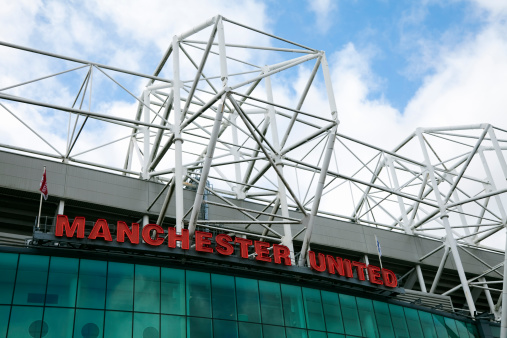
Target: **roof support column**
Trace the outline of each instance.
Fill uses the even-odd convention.
[[[440,192],[437,181],[435,177],[434,168],[431,164],[425,142],[422,134],[422,130],[419,128],[416,133],[419,140],[422,152],[424,156],[424,162],[428,170],[428,172],[436,199],[438,203],[441,219],[445,228],[447,241],[450,247],[456,267],[468,306],[471,316],[475,318],[476,310],[475,306],[468,283],[460,257],[456,243],[449,221],[449,216],[446,209],[446,206]]]
[[[418,263],[415,267],[415,268],[417,275],[419,284],[422,292],[423,292],[427,293],[427,289],[426,286],[422,272],[421,268],[419,264]]]
[[[437,287],[442,273],[447,260],[450,252],[449,247],[448,245],[445,245],[444,250],[444,252],[436,274],[435,275],[434,280],[430,289],[430,293],[435,293],[436,287]]]

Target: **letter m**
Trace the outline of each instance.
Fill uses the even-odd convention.
[[[75,217],[74,222],[73,220],[72,226],[69,225],[69,221],[67,215],[57,215],[56,227],[55,232],[55,236],[62,237],[65,228],[65,236],[69,238],[73,237],[77,229],[77,238],[84,238],[85,230],[85,217]]]

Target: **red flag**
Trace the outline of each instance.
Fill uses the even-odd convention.
[[[40,191],[43,195],[45,200],[47,200],[48,196],[48,190],[46,176],[46,168],[44,168],[44,170],[40,185]]]

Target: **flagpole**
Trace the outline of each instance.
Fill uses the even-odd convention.
[[[381,269],[383,269],[381,258],[380,245],[376,235],[374,235],[375,237],[375,242],[377,243],[375,243],[377,250],[378,255]]]
[[[37,230],[41,229],[40,228],[40,220],[41,214],[42,200],[43,194],[44,193],[40,192],[40,202],[38,215],[37,222]],[[43,175],[45,174],[46,170],[46,166],[44,166],[44,170]]]

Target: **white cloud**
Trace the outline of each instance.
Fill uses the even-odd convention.
[[[309,0],[308,3],[309,9],[315,14],[316,18],[315,27],[322,33],[326,33],[330,28],[332,24],[334,12],[337,10],[337,1],[331,0]]]

